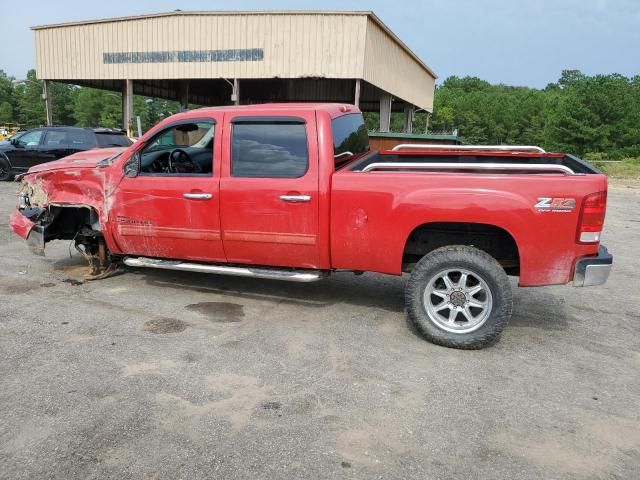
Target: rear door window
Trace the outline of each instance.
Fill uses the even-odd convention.
[[[81,150],[85,150],[93,148],[96,146],[93,137],[92,133],[83,129],[80,128],[76,129],[70,129],[66,131],[66,138],[65,142],[67,146],[73,149]]]
[[[332,126],[334,150],[334,154],[337,163],[344,161],[350,160],[362,153],[369,151],[369,143],[368,132],[365,125],[362,114],[348,114],[336,118],[332,120]]]
[[[54,148],[59,147],[66,146],[66,132],[62,130],[51,130],[46,132],[45,141],[44,143],[45,147]]]
[[[131,142],[127,136],[123,134],[109,133],[101,133],[97,132],[95,133],[97,140],[98,146],[106,148],[111,147],[126,147],[131,145]]]
[[[303,119],[295,120],[266,120],[250,119],[233,122],[231,162],[231,176],[236,177],[259,178],[299,178],[305,175],[308,169],[308,150],[306,126]]]

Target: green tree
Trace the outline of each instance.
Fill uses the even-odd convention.
[[[13,122],[14,117],[12,105],[9,102],[5,101],[0,104],[0,123],[9,123]]]
[[[13,112],[15,104],[15,100],[13,88],[13,78],[9,77],[3,70],[0,70],[0,122],[9,122],[13,121]]]
[[[19,122],[26,128],[31,128],[46,124],[46,114],[44,101],[42,97],[43,90],[41,81],[37,80],[35,70],[30,70],[27,74],[25,81],[21,84],[15,87],[14,92],[16,96],[17,116]]]

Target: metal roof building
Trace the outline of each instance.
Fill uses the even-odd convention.
[[[45,81],[45,97],[49,80],[123,92],[124,125],[130,125],[132,114],[132,94],[138,94],[203,105],[219,105],[297,101],[319,101],[355,103],[364,111],[381,111],[380,131],[388,131],[391,111],[404,111],[408,131],[415,108],[432,111],[435,73],[371,12],[175,12],[31,27],[35,33],[37,77]]]

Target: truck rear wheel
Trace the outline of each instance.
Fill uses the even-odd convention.
[[[468,246],[447,246],[435,250],[424,256],[415,267],[406,286],[405,299],[409,319],[421,334],[428,340],[436,344],[448,347],[462,349],[480,349],[495,343],[512,314],[512,293],[508,278],[504,270],[496,260],[484,251]]]

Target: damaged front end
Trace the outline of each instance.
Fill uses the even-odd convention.
[[[24,179],[18,192],[18,201],[17,210],[10,215],[10,225],[13,232],[25,240],[30,249],[34,254],[44,256],[46,242],[53,240],[71,240],[74,244],[75,249],[87,260],[91,268],[91,275],[100,275],[109,267],[109,256],[102,233],[98,213],[88,205],[69,204],[50,202],[46,191],[40,181],[32,183]]]
[[[18,201],[17,210],[12,213],[10,217],[10,226],[14,233],[25,240],[33,253],[44,257],[45,239],[45,229],[52,221],[50,213],[47,208],[38,205],[47,205],[47,198],[46,194],[40,185],[33,185],[25,181],[23,181],[18,192]]]

